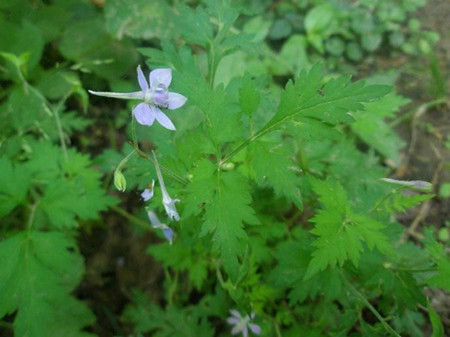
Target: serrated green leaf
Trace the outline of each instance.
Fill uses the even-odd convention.
[[[314,190],[320,197],[319,199],[325,208],[318,211],[311,221],[315,223],[315,227],[310,231],[319,237],[313,244],[317,249],[312,252],[312,259],[309,264],[305,277],[306,280],[319,271],[324,270],[329,266],[334,267],[337,263],[341,266],[349,259],[357,267],[363,247],[364,241],[371,250],[374,246],[381,252],[386,253],[390,253],[391,249],[386,236],[382,231],[385,226],[381,223],[366,216],[357,214],[353,211],[351,206],[348,201],[346,192],[339,183],[333,183],[326,181],[313,180],[313,186]]]
[[[212,25],[210,21],[210,17],[206,10],[202,7],[198,6],[195,10],[185,5],[179,6],[179,11],[181,18],[176,20],[179,26],[179,31],[185,39],[189,42],[195,43],[202,46],[206,46],[212,41],[213,37],[213,29]]]
[[[383,210],[388,213],[402,212],[406,212],[406,210],[410,209],[420,204],[425,201],[434,197],[434,195],[425,194],[409,195],[403,195],[401,190],[394,192],[383,201],[379,206]]]
[[[14,322],[14,331],[16,336],[23,337],[60,336],[87,337],[94,335],[81,331],[84,327],[93,323],[94,317],[84,304],[69,295],[69,294],[79,282],[83,272],[83,260],[77,252],[75,242],[60,233],[52,232],[43,233],[34,231],[26,231],[12,237],[0,243],[0,258],[3,263],[0,273],[0,317],[17,312]]]
[[[173,15],[168,6],[164,1],[156,0],[151,1],[141,0],[110,0],[106,2],[105,11],[106,30],[120,39],[125,35],[135,38],[148,39],[157,38],[161,39],[170,37],[171,32],[174,28],[171,19]]]
[[[233,282],[237,281],[238,272],[239,268],[238,257],[243,251],[241,243],[247,239],[247,235],[243,228],[245,223],[250,224],[257,224],[258,220],[255,216],[254,212],[250,205],[252,199],[249,193],[249,189],[244,178],[240,174],[233,172],[219,172],[215,178],[215,183],[210,187],[214,190],[214,194],[210,204],[206,206],[203,225],[201,231],[201,236],[211,232],[214,236],[213,247],[218,250],[225,269]]]
[[[352,129],[360,138],[398,166],[400,163],[400,151],[403,147],[404,143],[395,132],[385,121],[385,119],[394,117],[396,112],[402,107],[407,104],[410,100],[394,93],[390,93],[376,101],[365,104],[365,110],[363,113],[359,112],[355,113],[356,122],[352,124]]]
[[[349,77],[343,76],[332,79],[325,83],[322,65],[318,63],[308,72],[302,71],[295,83],[289,82],[286,87],[282,95],[280,105],[274,117],[269,122],[259,133],[264,133],[282,127],[284,123],[290,122],[301,121],[305,118],[317,119],[332,124],[351,122],[354,120],[349,113],[365,109],[362,103],[372,101],[381,98],[390,91],[390,87],[378,85],[365,86],[363,81],[351,83]]]
[[[444,327],[440,317],[431,304],[428,301],[427,306],[429,316],[433,329],[433,331],[431,337],[444,337]]]
[[[107,207],[118,202],[113,198],[106,195],[100,184],[100,173],[91,168],[91,162],[88,156],[78,153],[73,149],[69,149],[67,161],[60,149],[48,142],[33,144],[33,157],[25,165],[42,188],[43,196],[38,205],[37,209],[36,226],[50,225],[54,228],[72,228],[77,226],[77,219],[85,220],[98,218],[99,212],[107,209]]]
[[[64,57],[77,63],[84,71],[93,71],[98,75],[109,80],[113,80],[130,73],[135,69],[138,60],[137,55],[129,40],[119,42],[115,41],[106,33],[103,22],[98,19],[86,19],[72,24],[65,30],[58,48]]]
[[[0,51],[7,52],[20,56],[26,53],[30,54],[27,60],[27,69],[31,70],[37,66],[41,58],[44,46],[44,40],[41,31],[33,24],[24,19],[20,26],[3,20],[0,23]],[[10,66],[6,65],[8,71],[10,70]],[[1,76],[2,78],[4,73],[3,71]],[[14,75],[14,72],[10,73]]]
[[[324,293],[325,299],[330,300],[338,298],[341,296],[344,290],[344,284],[339,273],[335,270],[331,269],[326,270],[323,274],[316,274],[306,281],[304,278],[311,256],[311,240],[305,237],[304,239],[294,242],[284,242],[277,247],[275,254],[278,264],[276,268],[274,268],[270,274],[270,279],[276,287],[286,287],[290,289],[289,296],[290,304],[300,303],[304,302],[307,298],[314,299]]]
[[[0,217],[3,217],[16,207],[25,201],[27,192],[31,185],[31,172],[25,167],[21,165],[13,166],[11,162],[5,157],[0,157],[0,164]]]
[[[300,209],[302,209],[302,197],[300,187],[300,179],[297,172],[295,172],[294,163],[292,162],[291,155],[283,146],[283,144],[277,144],[259,141],[253,144],[251,151],[252,155],[251,164],[253,169],[256,182],[261,186],[270,185],[278,196],[286,197],[289,201],[294,203]]]
[[[447,255],[444,249],[443,245],[436,241],[432,234],[432,230],[428,229],[425,233],[425,246],[427,250],[436,264],[438,273],[433,276],[427,280],[427,283],[432,286],[444,289],[450,292],[450,259]]]
[[[183,217],[187,217],[200,214],[206,205],[210,205],[214,197],[214,189],[210,187],[215,185],[216,181],[214,175],[216,168],[209,160],[202,160],[197,163],[195,168],[192,171],[192,179],[186,189],[187,195],[184,210]]]
[[[201,336],[210,337],[214,336],[214,332],[206,318],[197,311],[195,307],[190,307],[178,308],[175,306],[171,306],[165,311],[160,308],[156,305],[150,302],[145,294],[139,291],[135,291],[134,296],[134,304],[127,306],[123,314],[124,321],[135,323],[134,332],[152,332],[152,336],[159,337],[168,337],[172,336],[189,337],[196,337]]]

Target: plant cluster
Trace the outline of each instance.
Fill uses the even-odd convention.
[[[20,336],[90,336],[95,317],[88,305],[73,294],[86,269],[76,241],[81,229],[105,225],[107,208],[120,209],[118,198],[108,195],[115,185],[124,199],[134,189],[141,197],[127,217],[162,239],[146,250],[165,270],[160,302],[151,301],[142,289],[134,289],[133,299],[123,310],[120,320],[131,324],[137,336],[226,336],[232,334],[271,336],[421,336],[428,321],[434,336],[444,336],[442,322],[425,295],[425,287],[450,290],[450,260],[430,227],[418,241],[409,240],[409,233],[394,217],[432,197],[432,185],[421,180],[406,182],[388,178],[391,166],[397,166],[403,144],[386,121],[409,101],[394,91],[395,73],[382,74],[354,82],[348,75],[328,75],[320,62],[311,65],[296,60],[296,77],[280,87],[268,65],[285,57],[266,54],[260,42],[281,28],[263,30],[244,14],[254,11],[251,2],[205,1],[192,7],[183,2],[113,0],[92,4],[76,0],[54,0],[51,5],[17,1],[0,4],[1,81],[6,85],[0,110],[2,133],[0,137],[0,313],[2,334]],[[308,10],[305,19],[308,42],[321,53],[349,27],[328,9],[339,3],[295,1],[292,6]],[[421,3],[399,2],[400,18],[380,16],[388,1],[360,1],[358,13],[372,7],[386,27],[373,21],[374,34],[385,35],[392,20],[401,32],[404,11],[415,9]],[[325,29],[341,26],[342,32],[308,34],[317,25]],[[127,82],[123,77],[133,74],[141,56],[146,64]],[[114,140],[117,129],[127,138],[120,145]],[[317,15],[339,21],[323,26]],[[292,42],[294,35],[285,42],[303,48],[303,41]],[[85,152],[101,153],[93,160]],[[111,134],[105,145],[101,133]],[[129,98],[127,105],[114,98]],[[293,66],[281,64],[290,74]]]
[[[273,73],[278,75],[295,74],[298,68],[297,64],[301,62],[300,68],[307,64],[314,63],[317,59],[326,58],[328,67],[332,69],[340,69],[351,70],[351,65],[356,63],[380,50],[391,52],[400,51],[407,54],[416,55],[427,53],[430,48],[438,39],[437,33],[423,30],[418,19],[414,18],[414,13],[427,3],[423,0],[398,0],[394,1],[385,0],[346,1],[332,0],[299,0],[277,2],[265,1],[261,2],[247,1],[247,12],[256,15],[243,24],[243,31],[254,33],[258,39],[267,41],[265,52],[275,58],[279,57],[293,69],[288,69],[268,60]]]

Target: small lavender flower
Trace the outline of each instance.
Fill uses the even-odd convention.
[[[243,337],[248,337],[248,330],[249,328],[253,334],[260,335],[261,333],[261,329],[259,325],[249,322],[256,316],[253,312],[250,316],[246,315],[244,318],[237,310],[230,310],[231,316],[226,319],[229,324],[234,326],[231,331],[232,335],[235,335],[242,332]]]
[[[93,95],[123,99],[134,99],[143,101],[133,108],[133,113],[139,124],[150,126],[153,124],[155,119],[164,127],[170,130],[175,130],[175,127],[171,121],[158,107],[165,108],[172,110],[179,108],[185,104],[187,98],[180,94],[167,91],[172,79],[172,70],[168,68],[156,69],[150,72],[149,77],[149,84],[147,81],[139,65],[137,71],[138,80],[141,91],[128,93],[104,92],[99,92],[88,90]]]
[[[141,198],[142,197],[144,201],[148,201],[149,200],[153,197],[154,193],[154,189],[155,181],[153,180],[151,184],[147,184],[148,188],[144,190],[141,194]]]
[[[172,245],[173,241],[173,230],[165,224],[161,223],[156,215],[153,211],[147,211],[147,214],[151,224],[153,228],[161,229],[165,238],[169,241],[170,245]]]
[[[171,220],[174,219],[179,222],[180,218],[180,217],[177,211],[175,204],[181,200],[177,199],[172,199],[168,193],[166,189],[165,185],[159,165],[155,154],[153,153],[155,167],[160,186],[161,186],[162,196],[162,202],[166,212],[168,216]]]

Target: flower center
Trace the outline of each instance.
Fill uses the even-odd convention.
[[[158,84],[154,91],[153,101],[155,105],[156,105],[167,108],[169,99],[167,87],[163,84]]]

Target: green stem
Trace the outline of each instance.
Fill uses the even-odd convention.
[[[25,78],[21,75],[21,80],[22,80],[27,93],[29,88],[29,90],[33,92],[43,103],[45,108],[54,115],[60,142],[60,144],[66,163],[68,160],[68,156],[67,147],[64,138],[64,134],[61,121],[59,114],[59,111],[62,107],[66,101],[71,95],[73,91],[69,91],[58,103],[54,109],[48,101],[40,92],[27,82]]]
[[[123,158],[117,167],[117,171],[118,169],[119,171],[123,169],[123,168],[131,157],[133,155],[137,153],[134,148],[125,158]]]
[[[165,270],[165,273],[168,277],[171,284],[168,291],[168,305],[166,306],[170,307],[173,303],[174,298],[178,285],[178,275],[179,277],[178,271],[175,271],[175,276],[173,279],[173,281],[169,274],[168,270]]]
[[[119,207],[115,205],[111,205],[110,208],[117,213],[124,217],[131,222],[137,225],[143,229],[147,231],[150,227],[149,223],[138,218]]]
[[[238,147],[233,150],[221,160],[218,164],[219,168],[238,153],[245,148],[253,141],[257,139],[267,132],[269,132],[263,129],[258,132],[239,145]]]
[[[228,290],[228,288],[223,278],[222,274],[220,270],[220,265],[219,261],[216,261],[216,276],[220,284],[223,289]]]
[[[135,120],[132,114],[132,145],[136,153],[142,158],[146,160],[151,162],[154,166],[154,159],[152,158],[140,149],[139,146],[137,138]],[[174,172],[167,168],[162,165],[160,165],[161,170],[165,172],[166,174],[179,182],[184,185],[188,185],[188,181]]]
[[[391,196],[396,193],[397,193],[398,190],[396,189],[394,189],[380,199],[373,208],[368,211],[368,214],[372,213],[376,211],[377,211],[381,204],[385,201]]]
[[[427,268],[416,268],[418,269],[410,268],[394,267],[390,267],[386,269],[390,269],[394,271],[403,271],[413,273],[419,273],[432,272],[436,272],[438,271],[437,268],[433,267]]]
[[[387,331],[392,335],[397,337],[401,337],[386,321],[376,309],[376,308],[372,306],[362,293],[360,293],[346,277],[342,272],[342,277],[344,281],[347,285],[350,290],[357,296],[375,316],[380,322],[386,330]]]
[[[36,209],[39,204],[39,201],[30,206],[30,213],[27,224],[27,228],[30,229],[31,229],[32,225],[34,220],[35,214]]]
[[[69,160],[68,155],[67,148],[65,143],[63,130],[59,114],[58,108],[55,108],[53,112],[55,116],[55,119],[59,137],[60,141],[61,148],[66,162]]]
[[[212,41],[210,44],[210,48],[209,55],[210,55],[209,60],[209,71],[208,76],[210,84],[213,89],[214,85],[214,81],[216,69],[215,62],[215,57],[214,42],[216,41]]]
[[[406,120],[417,113],[421,111],[425,111],[430,108],[436,105],[445,104],[446,102],[445,98],[441,98],[425,103],[422,104],[416,108],[412,109],[401,116],[397,118],[391,122],[389,124],[390,127],[394,127]]]

